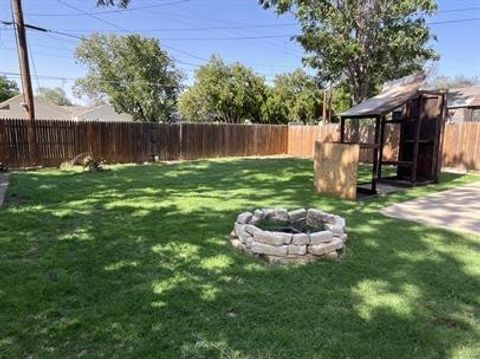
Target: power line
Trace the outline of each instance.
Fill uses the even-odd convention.
[[[445,13],[460,12],[467,11],[480,10],[480,7],[476,6],[477,7],[460,8],[456,9],[442,10],[435,12],[438,13]]]
[[[233,20],[221,20],[210,17],[210,14],[206,14],[190,8],[187,14],[183,13],[179,16],[178,14],[169,12],[162,11],[162,14],[171,17],[178,18],[177,22],[185,23],[185,19],[189,20],[186,23],[190,26],[193,24],[198,27],[198,20],[206,22],[203,27],[207,26],[212,27],[212,24],[220,24],[222,28],[235,26],[241,26],[247,33],[243,35],[258,35],[258,34],[253,27],[258,25],[258,23],[250,23],[240,22]],[[244,44],[258,51],[258,46],[254,46],[253,43],[258,43],[262,50],[269,50],[277,56],[280,54],[283,56],[288,56],[298,60],[301,56],[301,54],[292,52],[286,50],[286,42],[279,46],[278,40],[272,39],[265,39],[261,40],[257,39],[252,39]],[[221,35],[227,34],[238,35],[227,29],[216,29],[212,31],[218,32]],[[269,24],[261,24],[265,26]]]
[[[231,36],[209,37],[186,37],[162,38],[162,41],[201,41],[244,40],[272,39],[281,38],[292,38],[299,35],[291,34],[283,34],[281,35],[263,35],[241,36]],[[83,37],[66,33],[62,31],[44,28],[39,26],[27,24],[24,26],[33,30],[47,33],[66,36],[77,39],[82,39]],[[193,58],[203,61],[208,61],[208,59],[188,52],[165,45],[163,45],[164,47]],[[435,22],[431,22],[432,25],[436,24],[457,23],[459,22],[476,21],[480,20],[480,18],[469,18],[467,19],[461,19]],[[125,31],[129,31],[128,29],[124,29],[113,23],[107,22],[109,24]],[[8,21],[2,21],[3,24],[8,25],[13,25],[13,23]],[[45,53],[38,53],[40,54],[54,56]],[[198,66],[198,64],[189,64],[193,66]],[[56,57],[68,57],[66,56],[55,56]],[[182,62],[186,65],[190,63]],[[64,3],[60,0],[56,0],[62,3]],[[102,18],[100,21],[105,22]],[[183,61],[176,60],[180,63]],[[94,18],[98,18],[95,15]],[[48,46],[42,46],[46,48]],[[66,5],[70,7],[67,3]]]
[[[66,47],[62,47],[47,45],[43,43],[34,43],[30,45],[32,45],[34,49],[37,48],[49,49],[61,51],[66,54],[70,54],[73,53],[74,49],[67,49]],[[279,68],[283,69],[283,71],[287,72],[292,70],[292,68],[288,68],[283,66],[278,66],[274,64],[258,63],[248,63],[247,65],[251,67]],[[192,66],[197,68],[203,65],[202,63],[194,63],[177,59],[175,59],[175,62],[184,65]],[[54,53],[38,52],[36,51],[37,54],[53,57],[71,58],[69,56],[64,56]],[[9,50],[15,50],[10,47],[3,46],[4,49]],[[55,37],[51,37],[56,40],[62,40]],[[51,34],[48,35],[52,36]]]
[[[52,33],[78,39],[82,39],[82,36],[76,35],[74,35],[70,33],[56,30],[49,29],[35,25],[29,24],[25,24],[24,26],[25,28],[41,32]],[[10,21],[0,21],[2,24],[10,26],[14,26],[14,23]]]
[[[45,57],[62,58],[71,59],[71,56],[62,55],[58,54],[47,53],[47,52],[36,51],[34,52],[38,55],[47,56]],[[3,46],[3,49],[8,50],[15,51],[15,49],[10,47]]]
[[[188,69],[177,66],[175,67],[183,71],[191,71],[196,70],[205,65],[202,64],[193,63],[181,60],[175,59],[175,62],[181,65],[192,67]],[[51,52],[44,52],[35,50],[35,54],[41,56],[53,58],[60,58],[71,59],[71,56],[49,53]],[[287,72],[295,70],[293,69],[289,69],[285,68],[284,70],[276,72],[268,73],[259,71],[255,71],[256,74],[263,76],[267,78],[271,77],[275,77],[275,75],[282,72]],[[9,47],[3,46],[3,49],[13,51],[16,49]],[[252,65],[248,67],[255,67],[255,65]],[[66,77],[61,77],[64,78]]]
[[[264,39],[288,38],[299,36],[299,34],[278,34],[276,35],[269,35],[235,36],[230,36],[208,37],[176,37],[170,38],[166,37],[162,37],[162,41],[204,41],[227,40],[241,40]]]
[[[278,34],[276,35],[256,35],[204,37],[185,37],[163,38],[160,40],[171,41],[194,41],[249,40],[285,38],[291,38],[299,35],[291,34]],[[215,26],[199,28],[183,28],[183,30],[195,29],[208,31],[213,30],[221,30],[238,29],[242,28],[249,29],[255,27],[269,27],[298,25],[294,23],[288,24],[279,24],[249,25],[227,26]],[[114,27],[119,31],[128,32],[132,31],[116,24],[103,19],[95,15],[97,13],[89,13],[80,9],[61,0],[56,0],[61,4],[77,11],[86,16],[91,17],[99,21]],[[66,36],[76,39],[82,39],[82,36],[76,35],[59,30],[49,29],[34,25],[25,25],[30,29],[57,35]],[[468,18],[466,19],[461,19],[442,21],[432,22],[428,23],[432,25],[475,21],[480,20],[480,18]],[[205,61],[209,60],[205,58],[179,49],[164,45],[164,47],[193,58]],[[145,29],[141,31],[164,31],[169,29]],[[468,9],[452,9],[447,12],[466,10]],[[11,25],[11,22],[2,21],[4,24]],[[145,9],[146,7],[135,8],[139,10]],[[116,12],[125,10],[111,10]],[[189,64],[193,66],[198,66],[198,64]],[[469,11],[477,8],[468,8]]]
[[[77,46],[78,44],[78,39],[65,38],[60,35],[56,33],[55,33],[50,32],[46,33],[49,37],[56,41],[61,41],[68,44]]]
[[[173,41],[179,40],[177,41],[208,40],[243,40],[241,39],[250,40],[265,39],[282,38],[286,38],[294,36],[292,35],[256,35],[254,36],[235,36],[221,37],[189,38],[191,37],[183,38],[163,38],[160,40]],[[68,34],[64,34],[63,32],[55,30],[47,29],[38,26],[32,25],[29,28],[43,32],[53,37],[54,34],[59,35],[71,35],[69,36],[80,40],[84,37],[79,36],[75,36]],[[208,59],[186,52],[182,50],[178,49],[162,44],[162,46],[166,48],[186,55],[187,56],[203,61],[208,61]],[[11,23],[3,21],[4,24],[10,25]],[[272,67],[272,65],[266,65],[262,64],[261,66],[265,66]],[[54,38],[63,41],[67,41],[56,37]],[[297,57],[296,53],[290,55]],[[265,48],[265,43],[261,45]]]
[[[301,34],[273,34],[269,35],[249,35],[209,37],[175,37],[171,38],[167,37],[162,37],[161,40],[174,41],[198,41],[221,40],[242,40],[265,39],[285,38],[298,36]],[[116,24],[106,21],[95,16],[94,18],[111,26],[117,27],[117,31],[130,33],[135,32],[148,32],[179,31],[191,31],[195,30],[202,31],[219,30],[260,28],[269,27],[275,27],[276,25],[239,26],[227,27],[216,27],[194,28],[164,29],[141,29],[131,30],[119,27]],[[50,29],[30,24],[26,24],[25,27],[34,30],[52,33],[77,39],[82,39],[82,36],[73,34],[73,32],[105,32],[105,30],[89,30],[85,29],[79,30],[68,29],[58,30]],[[473,18],[468,18],[431,22],[426,23],[432,25],[469,22],[474,21],[479,21],[480,17],[475,17]],[[6,25],[12,25],[12,22],[6,21],[2,21],[0,22]],[[293,23],[292,23],[290,24],[281,24],[283,26],[298,25]],[[175,49],[176,52],[181,50]]]
[[[197,41],[220,40],[232,40],[257,39],[280,38],[285,38],[298,36],[298,34],[279,34],[275,35],[264,35],[242,36],[236,36],[214,37],[173,37],[175,38],[162,37],[161,40],[174,41]],[[34,30],[45,32],[49,32],[57,34],[62,35],[73,37],[78,39],[82,39],[82,36],[74,35],[66,33],[56,30],[48,29],[34,25],[25,24],[25,27]],[[11,25],[11,22],[2,21],[3,24],[7,25]],[[122,31],[129,32],[133,32],[126,29]],[[60,2],[62,0],[56,0]],[[101,21],[104,22],[103,18]],[[191,56],[196,56],[195,54]]]
[[[57,0],[59,3],[69,8],[77,11],[97,20],[111,26],[123,31],[131,32],[130,30],[111,22],[105,20],[100,17],[91,14],[85,11],[67,3],[66,3],[62,0]],[[188,52],[183,50],[178,49],[168,46],[163,45],[165,46],[164,47],[185,55],[185,56],[189,56],[193,58],[199,59],[203,61],[208,61],[208,59],[202,57]]]
[[[32,26],[32,28],[39,29],[41,30],[41,33],[45,33],[54,38],[54,35],[58,32],[54,32],[49,29],[42,28],[37,26]],[[40,44],[35,44],[36,47],[52,49],[57,50],[67,50],[67,49],[59,47]],[[203,64],[201,64],[188,62],[183,60],[175,59],[177,63],[193,66],[197,68]],[[249,65],[253,67],[260,66],[271,68],[275,67],[279,68],[279,66],[275,66],[272,64],[264,64],[250,63]],[[45,56],[69,58],[68,56],[64,56],[48,53],[37,52],[37,53]],[[208,61],[207,59],[193,55],[194,56],[202,61]],[[292,68],[284,68],[283,72],[284,71],[288,72],[292,70]],[[218,39],[230,39],[230,37],[224,37]],[[271,76],[270,74],[259,73],[266,76]],[[258,36],[252,36],[251,38],[258,38]],[[162,45],[164,47],[168,48],[168,46]],[[279,36],[285,37],[283,34]],[[8,50],[9,48],[4,47]],[[290,36],[289,34],[285,36]],[[189,39],[188,37],[184,39]],[[181,51],[180,49],[176,51]],[[56,36],[55,39],[57,40]],[[57,39],[62,40],[64,39]],[[192,56],[191,54],[188,55]]]
[[[179,0],[157,4],[147,5],[136,7],[132,7],[125,9],[120,9],[101,11],[97,11],[89,13],[95,15],[105,15],[119,13],[125,13],[150,9],[155,8],[164,7],[173,5],[177,5],[191,2],[191,0]],[[71,13],[54,13],[50,14],[40,13],[26,13],[26,15],[38,17],[69,17],[88,16],[87,14]],[[480,9],[477,5],[476,7],[470,7],[454,9],[442,10],[437,11],[436,14],[472,11]]]
[[[143,6],[134,8],[110,10],[102,11],[98,11],[92,12],[87,15],[86,13],[82,14],[76,13],[59,13],[55,14],[55,13],[51,14],[37,13],[26,13],[26,15],[37,17],[73,17],[95,15],[99,15],[119,13],[126,13],[134,11],[138,11],[148,9],[168,6],[180,4],[189,2],[192,0],[176,0],[178,1],[164,2],[166,3],[147,5]]]
[[[182,13],[181,16],[175,13],[162,11],[162,14],[171,17],[179,18],[178,22],[185,23],[185,19],[190,19],[188,23],[196,23],[200,17],[201,20],[207,20],[210,25],[210,23],[227,24],[221,26],[223,29],[215,29],[229,34],[232,32],[222,31],[227,27],[235,27],[239,26],[247,31],[254,31],[254,27],[259,26],[260,28],[265,25],[272,27],[270,24],[260,24],[240,22],[233,20],[224,20],[212,19],[209,14],[205,14],[191,9],[186,13]],[[249,41],[259,43],[263,50],[268,50],[278,56],[279,52],[282,56],[287,56],[298,59],[302,56],[298,53],[296,53],[286,50],[286,43],[280,44],[273,39],[269,39],[265,38],[261,40],[253,38]],[[284,26],[281,24],[275,24],[275,26]],[[250,35],[259,35],[256,32]],[[198,15],[192,17],[191,14]],[[288,24],[294,26],[297,24]],[[150,12],[143,11],[146,13],[152,13]],[[250,45],[248,41],[247,45]]]
[[[432,25],[444,24],[455,23],[459,23],[475,21],[479,21],[480,19],[480,17],[476,17],[474,18],[468,18],[462,19],[450,20],[434,22],[430,22],[427,24]]]
[[[105,80],[95,80],[95,82],[101,83],[105,83],[128,84],[132,84],[137,83],[147,85],[156,86],[164,88],[176,88],[179,86],[166,86],[162,84],[153,82],[134,80],[136,81],[125,81]],[[75,81],[83,78],[63,77],[58,76],[36,75],[40,78],[54,80],[71,81]],[[21,75],[19,73],[9,72],[0,72],[0,75],[18,77]]]
[[[200,37],[186,37],[164,38],[160,40],[171,41],[202,41],[245,40],[275,39],[288,38],[292,38],[299,35],[289,34],[284,34],[280,35],[261,35],[239,36]],[[202,31],[257,28],[256,27],[264,28],[282,26],[292,26],[298,24],[292,23],[287,24],[274,24],[252,25],[205,27],[195,29]],[[91,17],[101,22],[114,27],[117,31],[128,32],[132,31],[109,21],[103,19],[95,15],[100,12],[90,13],[82,10],[61,0],[57,0],[60,4],[75,10],[83,15]],[[31,24],[30,28],[41,31],[48,31],[48,32],[81,40],[82,36],[72,34],[64,31],[42,28]],[[208,60],[201,56],[166,45],[164,47],[186,56],[204,61]],[[428,23],[432,25],[467,22],[480,20],[480,18],[470,18],[466,19],[461,19],[442,21],[432,22]],[[142,31],[158,32],[167,30],[176,31],[173,29],[143,29]],[[450,12],[467,10],[471,10],[476,8],[466,8],[464,9],[452,9],[444,12]],[[133,9],[140,10],[152,7],[149,5]],[[122,12],[126,10],[112,10],[112,12]],[[194,28],[177,29],[186,31]]]
[[[70,54],[75,50],[56,46],[46,45],[42,43],[35,43],[31,44],[34,48],[41,48],[48,49],[57,50],[61,51],[66,54]],[[251,63],[248,65],[252,67],[282,68],[286,71],[293,70],[290,68],[285,68],[281,66],[277,66],[273,64],[267,64]],[[175,62],[184,65],[192,66],[198,68],[204,64],[198,63],[194,63],[177,59],[175,59]],[[65,56],[58,54],[54,53],[38,52],[36,51],[37,54],[53,57],[70,58],[70,56]],[[9,50],[15,50],[10,47],[3,46],[4,49]],[[53,38],[56,40],[58,38]]]
[[[128,31],[128,29],[123,28],[117,24],[113,23],[101,18],[102,17],[97,16],[93,13],[90,13],[83,10],[67,3],[62,0],[56,0],[56,1],[64,6],[74,10],[86,16],[88,16],[108,25],[114,27],[123,31]]]
[[[126,81],[104,80],[96,80],[93,82],[102,83],[127,84],[134,84],[136,83],[146,85],[155,86],[163,88],[178,88],[178,86],[167,86],[157,82],[141,81],[137,80],[131,81]],[[36,75],[36,77],[50,80],[71,81],[76,81],[84,78],[66,77],[57,76],[41,75]],[[18,77],[22,76],[18,73],[10,72],[0,72],[0,75],[11,77]]]
[[[38,91],[41,86],[40,85],[39,78],[37,74],[37,71],[34,59],[32,53],[32,51],[30,43],[27,43],[29,54],[30,61],[32,64],[33,72],[35,80],[36,80],[37,90]]]
[[[130,32],[170,32],[205,31],[224,30],[247,29],[272,28],[298,26],[298,23],[285,23],[283,24],[270,24],[248,25],[224,26],[195,27],[173,28],[165,28],[137,29],[127,30]],[[91,32],[94,30],[88,29],[60,29],[60,30],[72,32]]]

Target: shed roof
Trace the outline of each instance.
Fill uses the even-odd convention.
[[[469,87],[449,89],[448,93],[448,97],[447,106],[449,108],[476,107],[480,107],[480,86],[471,86]]]
[[[420,72],[392,81],[385,83],[381,92],[377,95],[360,103],[347,111],[340,114],[343,117],[370,117],[381,116],[394,110],[415,96],[425,81],[426,77],[426,71],[420,71]]]

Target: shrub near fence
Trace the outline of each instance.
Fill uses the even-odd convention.
[[[151,161],[156,158],[160,160],[195,159],[218,157],[287,154],[288,126],[211,124],[166,124],[139,122],[83,122],[52,120],[40,120],[35,122],[37,143],[37,163],[30,159],[28,147],[27,121],[23,120],[0,120],[0,162],[6,162],[10,167],[55,166],[85,152],[97,158],[102,158],[109,163],[122,163]]]
[[[156,123],[134,122],[81,122],[54,120],[48,121],[42,120],[36,121],[37,147],[38,159],[35,164],[29,157],[26,120],[0,120],[0,162],[4,162],[11,167],[48,166],[56,166],[82,153],[87,153],[104,159],[109,163],[122,163],[151,161],[155,158],[162,160],[195,159],[240,156],[260,156],[286,154],[298,157],[313,157],[315,141],[335,141],[339,139],[338,125],[316,126],[247,125],[223,124],[204,124],[190,123],[169,125]],[[443,162],[445,166],[471,170],[480,170],[480,123],[446,124],[443,149]],[[399,135],[398,127],[389,126],[386,135],[385,159],[396,160]],[[365,126],[360,129],[360,142],[373,142],[373,126]],[[361,160],[366,162],[371,160],[371,154],[366,150],[361,150]]]

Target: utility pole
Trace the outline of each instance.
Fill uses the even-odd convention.
[[[37,159],[35,124],[35,113],[33,92],[31,78],[28,54],[28,50],[22,5],[22,0],[11,0],[12,11],[14,19],[14,26],[16,31],[18,56],[19,63],[22,82],[22,87],[25,104],[25,109],[28,116],[28,136],[30,161],[35,164]]]

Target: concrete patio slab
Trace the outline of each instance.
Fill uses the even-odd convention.
[[[383,209],[382,213],[390,217],[408,220],[424,224],[438,226],[448,229],[462,231],[480,235],[480,182],[473,184],[429,195],[424,197],[390,206]]]
[[[3,207],[6,191],[7,190],[9,181],[8,180],[8,174],[6,173],[0,173],[0,208]]]

